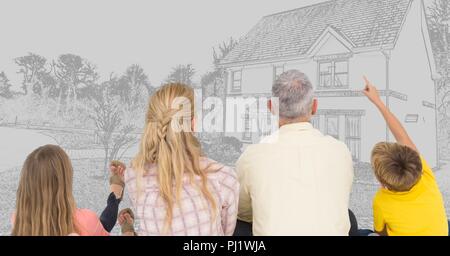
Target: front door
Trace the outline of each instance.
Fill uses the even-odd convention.
[[[361,116],[351,116],[347,115],[346,117],[345,115],[345,124],[346,130],[345,135],[346,133],[345,141],[352,154],[353,160],[355,161],[359,161],[360,159],[361,147]]]
[[[312,125],[317,129],[319,129],[323,134],[331,136],[346,143],[347,146],[351,152],[354,161],[359,161],[361,158],[361,146],[362,142],[361,135],[361,123],[362,117],[366,113],[362,110],[337,110],[323,109],[318,111],[318,112],[311,120]]]
[[[325,120],[326,128],[325,126],[326,134],[331,136],[339,140],[339,115],[327,115],[325,116]]]

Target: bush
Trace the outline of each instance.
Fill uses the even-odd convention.
[[[203,149],[207,157],[233,167],[240,156],[242,152],[242,142],[237,139],[233,137],[223,137],[221,138],[215,139],[208,143],[204,142],[202,143]]]
[[[224,144],[228,144],[233,146],[234,147],[236,151],[242,152],[242,148],[243,144],[242,141],[241,141],[235,137],[223,137],[222,139],[222,143]]]

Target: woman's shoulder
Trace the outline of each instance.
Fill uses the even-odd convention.
[[[220,180],[229,177],[233,179],[237,179],[237,175],[234,168],[223,164],[219,162],[209,158],[205,157],[200,157],[199,161],[200,161],[199,165],[201,169],[205,171],[210,179],[218,179]],[[136,178],[137,174],[135,169],[131,166],[126,168],[125,175],[125,182],[128,183]],[[144,174],[144,178],[151,178],[156,176],[156,172],[157,164],[148,164],[145,169],[146,173]]]
[[[237,175],[235,169],[232,167],[223,164],[212,159],[207,158],[203,156],[200,160],[200,167],[204,169],[210,177],[214,178],[223,179],[228,178],[233,179],[237,179]]]
[[[233,194],[236,195],[239,190],[239,183],[237,175],[235,169],[231,167],[205,157],[202,161],[209,166],[206,170],[208,174],[208,179],[214,183],[218,185],[219,190],[221,194],[223,193],[227,195]]]
[[[136,174],[137,170],[130,164],[126,169],[124,174],[125,178],[126,181],[128,177],[129,178],[132,179],[136,177],[137,173]],[[157,165],[154,163],[148,163],[150,164],[146,164],[144,169],[145,169],[144,177],[150,174],[150,177],[152,173],[156,171],[156,169]]]

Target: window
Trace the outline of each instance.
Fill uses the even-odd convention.
[[[316,127],[320,127],[323,134],[331,136],[338,140],[342,139],[350,150],[354,161],[360,161],[361,157],[362,141],[362,117],[366,113],[362,110],[336,110],[322,109],[317,115],[311,119],[311,123]]]
[[[238,70],[240,71],[236,71],[232,72],[232,78],[231,91],[234,92],[240,92],[241,90],[242,75],[242,71]]]
[[[407,123],[417,123],[419,118],[419,115],[415,114],[408,114],[407,116],[406,114],[405,121]]]
[[[249,106],[247,106],[245,111],[244,122],[244,127],[243,140],[249,141],[250,139],[251,141],[251,129],[250,114],[250,110]]]
[[[361,143],[361,116],[346,116],[345,127],[346,125],[346,143],[352,154],[352,156],[353,160],[357,161],[360,159]]]
[[[266,107],[268,102],[269,101],[264,101],[265,105],[266,106],[261,106],[262,102],[260,100],[259,104],[258,123],[259,132],[260,136],[266,136],[270,135],[273,131],[272,132],[273,126],[272,114],[268,108]]]
[[[319,87],[322,88],[331,88],[332,86],[332,63],[320,63],[319,66],[320,77],[319,82]]]
[[[274,66],[273,71],[273,81],[275,81],[284,71],[284,65],[280,66]]]
[[[314,115],[311,119],[311,123],[315,129],[321,130],[320,129],[320,116],[318,115]]]
[[[101,141],[100,137],[99,132],[95,132],[94,135],[94,143],[96,144],[100,144],[101,142]]]
[[[328,61],[319,62],[319,89],[343,89],[348,88],[348,60],[332,60]]]

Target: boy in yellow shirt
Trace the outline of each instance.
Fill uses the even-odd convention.
[[[371,162],[375,175],[382,187],[377,193],[373,202],[374,224],[375,232],[381,235],[398,236],[449,236],[448,222],[443,200],[434,176],[433,172],[421,155],[401,124],[380,99],[377,89],[365,78],[366,85],[364,93],[369,99],[381,112],[397,142],[393,143],[383,142],[377,144],[372,151]]]

